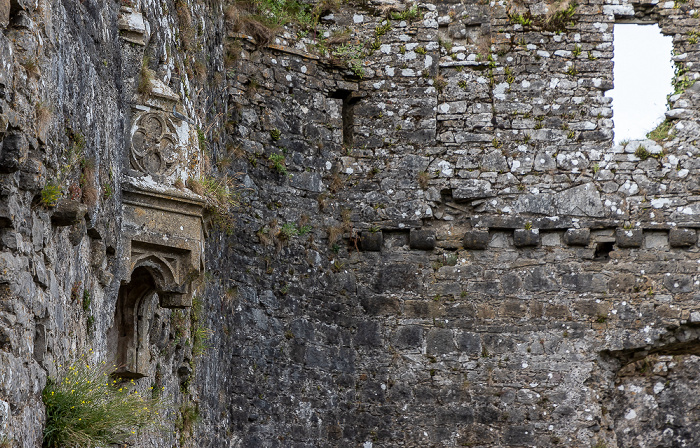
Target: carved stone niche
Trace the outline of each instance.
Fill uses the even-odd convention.
[[[198,279],[204,268],[203,252],[204,246],[204,234],[203,219],[204,201],[198,196],[174,190],[162,191],[140,187],[135,182],[122,185],[123,197],[123,218],[122,229],[126,238],[130,255],[129,265],[125,271],[130,273],[140,267],[146,268],[152,276],[161,306],[168,308],[181,308],[191,306],[192,283]]]
[[[153,333],[151,326],[158,306],[165,308],[183,308],[191,306],[193,292],[204,268],[203,252],[204,244],[204,230],[202,216],[204,203],[198,196],[174,190],[159,189],[153,185],[131,179],[122,185],[123,199],[123,216],[122,229],[126,244],[122,268],[123,276],[116,305],[114,324],[108,335],[108,342],[117,367],[115,374],[124,378],[139,378],[147,375],[151,359],[149,335]]]

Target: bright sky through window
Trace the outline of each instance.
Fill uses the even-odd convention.
[[[673,65],[671,61],[672,37],[662,35],[658,25],[616,24],[614,28],[614,89],[608,92],[608,96],[613,98],[613,116],[616,143],[626,140],[642,139],[663,120],[666,109],[667,95],[672,92]]]

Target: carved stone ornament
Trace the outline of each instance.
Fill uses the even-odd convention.
[[[156,113],[145,113],[137,118],[132,129],[131,155],[130,156],[132,168],[142,173],[160,176],[167,176],[173,172],[180,157],[181,148],[178,143],[174,125],[165,117]]]

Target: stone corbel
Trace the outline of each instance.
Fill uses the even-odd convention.
[[[145,21],[143,15],[139,12],[130,7],[121,6],[117,25],[120,31],[120,35],[125,41],[139,45],[144,46],[146,45],[150,37],[150,27],[147,21]]]

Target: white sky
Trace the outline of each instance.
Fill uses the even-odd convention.
[[[673,91],[671,83],[673,76],[673,65],[671,61],[672,37],[662,35],[657,25],[615,24],[614,29],[614,89],[606,93],[613,98],[613,113],[615,136],[615,142],[646,138],[646,133],[653,129],[663,120],[666,109],[666,96]]]

